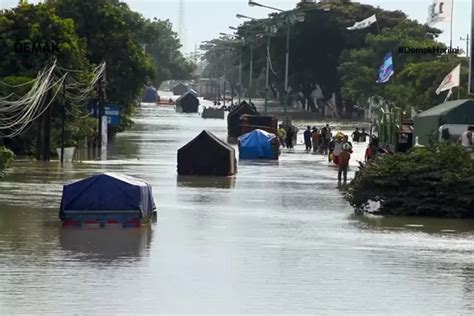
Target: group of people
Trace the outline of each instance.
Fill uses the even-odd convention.
[[[327,155],[329,161],[337,165],[338,169],[338,181],[347,181],[347,173],[349,164],[353,150],[353,145],[349,140],[349,136],[339,132],[334,135],[329,124],[320,128],[308,126],[304,132],[304,140],[306,151],[311,151],[316,154]],[[280,124],[278,130],[278,138],[283,147],[293,148],[298,132],[298,128],[290,124]],[[353,142],[366,142],[369,135],[364,129],[356,128],[352,135]],[[366,151],[365,160],[369,161],[375,158],[378,153],[378,149],[375,142],[371,141]]]
[[[354,142],[366,142],[367,138],[367,136],[370,136],[365,130],[363,127],[361,131],[357,127],[355,130],[351,135]]]
[[[312,149],[314,153],[321,154],[328,154],[329,148],[330,143],[332,138],[332,133],[328,123],[327,125],[319,129],[315,127],[308,126],[304,133],[304,139],[306,150],[310,151]]]
[[[328,155],[329,162],[332,162],[338,166],[338,181],[342,180],[347,181],[347,172],[353,148],[348,136],[338,132],[334,137],[329,124],[327,124],[319,130],[315,127],[308,126],[304,133],[304,138],[306,150],[310,151],[311,149],[317,154]],[[360,141],[359,135],[356,141]]]
[[[282,124],[279,125],[277,132],[280,143],[283,147],[292,148],[294,148],[294,144],[296,143],[297,135],[299,129],[295,126],[289,123],[284,125]]]

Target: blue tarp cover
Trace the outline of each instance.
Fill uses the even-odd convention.
[[[140,210],[142,217],[149,217],[156,208],[153,198],[151,186],[142,180],[127,176],[109,173],[101,174],[70,184],[64,185],[59,217],[63,219],[64,211],[92,211],[109,211]]]
[[[154,87],[150,86],[149,86],[145,89],[144,96],[142,102],[147,103],[153,103],[157,101],[158,95],[157,91]]]
[[[271,144],[271,140],[276,136],[261,129],[257,129],[239,137],[240,144],[239,153],[239,159],[273,159],[273,154]]]

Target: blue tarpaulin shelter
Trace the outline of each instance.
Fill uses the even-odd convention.
[[[275,157],[271,142],[276,136],[272,134],[260,129],[256,129],[239,137],[239,159],[274,159]]]
[[[116,174],[106,173],[101,174],[82,180],[64,186],[59,216],[61,220],[65,220],[69,212],[76,214],[95,214],[100,215],[104,213],[115,213],[126,212],[130,214],[132,210],[137,214],[139,218],[150,218],[153,212],[156,208],[153,198],[151,185],[141,180],[135,178]]]
[[[157,102],[159,96],[158,95],[156,88],[152,87],[153,86],[149,86],[145,89],[144,96],[142,102],[147,103],[153,103]]]

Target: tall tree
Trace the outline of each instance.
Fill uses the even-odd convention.
[[[153,61],[144,51],[139,40],[139,34],[145,26],[145,21],[141,15],[130,10],[127,4],[116,0],[50,0],[46,2],[55,8],[61,17],[73,19],[78,36],[86,42],[88,59],[94,64],[98,64],[104,60],[107,64],[107,96],[109,100],[115,102],[124,107],[131,108],[136,104],[145,83],[150,78],[154,76],[154,68]]]
[[[12,93],[20,96],[25,94],[33,87],[31,82],[36,76],[39,71],[52,64],[55,59],[61,67],[76,69],[89,69],[89,63],[86,57],[85,43],[78,38],[76,34],[73,20],[59,17],[56,13],[54,8],[45,4],[31,4],[23,3],[10,10],[3,10],[0,14],[0,56],[0,79],[3,83],[0,87],[0,96],[6,96]],[[38,136],[37,130],[31,130],[13,139],[3,140],[8,147],[20,154],[30,154]],[[61,110],[56,107],[53,113],[53,124],[59,124]],[[10,87],[21,85],[15,88]]]
[[[76,35],[73,21],[59,17],[53,8],[44,4],[33,5],[29,4],[21,4],[13,9],[2,11],[0,15],[0,57],[0,77],[15,75],[21,75],[35,78],[37,72],[57,59],[61,66],[69,68],[82,68],[88,65],[85,53],[85,46]],[[42,45],[33,49],[34,45]],[[24,45],[28,45],[26,50]]]
[[[169,20],[164,21],[158,20],[145,20],[144,27],[141,36],[141,41],[145,46],[145,51],[155,60],[155,83],[158,87],[163,81],[170,80],[188,80],[193,78],[193,73],[196,68],[195,64],[185,58],[180,50],[181,44],[177,35],[172,29],[172,26]]]

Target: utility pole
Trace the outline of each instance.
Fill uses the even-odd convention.
[[[269,54],[270,42],[270,36],[268,33],[267,45],[267,49],[266,47],[267,52],[266,67],[266,74],[265,93],[265,104],[264,111],[266,114],[268,109],[269,89],[269,76],[270,58]]]
[[[104,141],[103,138],[103,117],[105,113],[104,107],[105,97],[106,99],[105,92],[105,84],[106,84],[104,79],[106,78],[106,69],[105,67],[103,75],[100,76],[99,81],[99,90],[98,111],[98,131],[99,135],[98,136],[99,142],[98,146],[100,159],[102,159],[102,145]]]
[[[468,92],[470,95],[474,95],[474,64],[473,60],[474,52],[474,43],[472,39],[474,35],[474,0],[472,0],[471,7],[471,46],[469,69],[470,67],[469,74],[469,85]]]
[[[99,158],[101,156],[102,140],[102,117],[103,113],[102,108],[102,75],[99,79],[98,86],[98,101],[96,105],[97,114],[98,122],[98,143],[97,145]]]
[[[285,75],[285,103],[284,110],[285,116],[287,113],[287,109],[289,105],[289,96],[288,85],[289,65],[290,44],[290,38],[291,32],[290,34],[291,23],[289,17],[289,15],[286,16],[287,22],[287,28],[286,49],[286,54]]]
[[[42,131],[43,129],[42,124],[43,126],[43,116],[42,116],[38,119],[37,120],[37,130],[36,149],[36,159],[39,161],[41,161],[42,157],[43,135]]]
[[[65,130],[66,110],[66,79],[65,77],[63,84],[63,97],[64,103],[62,109],[62,117],[61,136],[61,161],[62,165],[64,163],[64,159],[65,135]]]
[[[42,157],[42,161],[50,161],[51,155],[50,149],[51,145],[51,126],[52,114],[51,105],[49,105],[46,110],[43,117],[43,144]],[[51,91],[49,91],[47,95],[47,98],[45,102],[47,102],[51,99],[52,95]]]
[[[224,63],[224,73],[223,77],[224,81],[223,86],[223,106],[227,105],[226,104],[226,74],[225,61]]]
[[[185,14],[184,10],[184,0],[179,0],[179,11],[178,32],[178,36],[182,45],[183,52],[184,50],[185,52],[185,29],[184,25],[185,23],[184,19]]]
[[[242,83],[242,50],[239,57],[239,81],[238,98],[238,102],[240,106],[241,101]]]
[[[234,98],[235,76],[235,68],[232,61],[232,65],[231,78],[232,78],[231,83],[231,107],[234,103]],[[233,59],[234,61],[234,58]]]
[[[251,96],[252,86],[253,68],[253,53],[254,45],[253,41],[251,41],[251,45],[250,50],[251,48],[250,63],[250,70],[249,87],[249,93],[248,91],[249,97],[249,105],[251,105]]]
[[[471,38],[470,40],[470,37],[468,33],[466,36],[466,38],[460,37],[460,40],[465,41],[466,41],[466,58],[469,58],[470,42]]]

